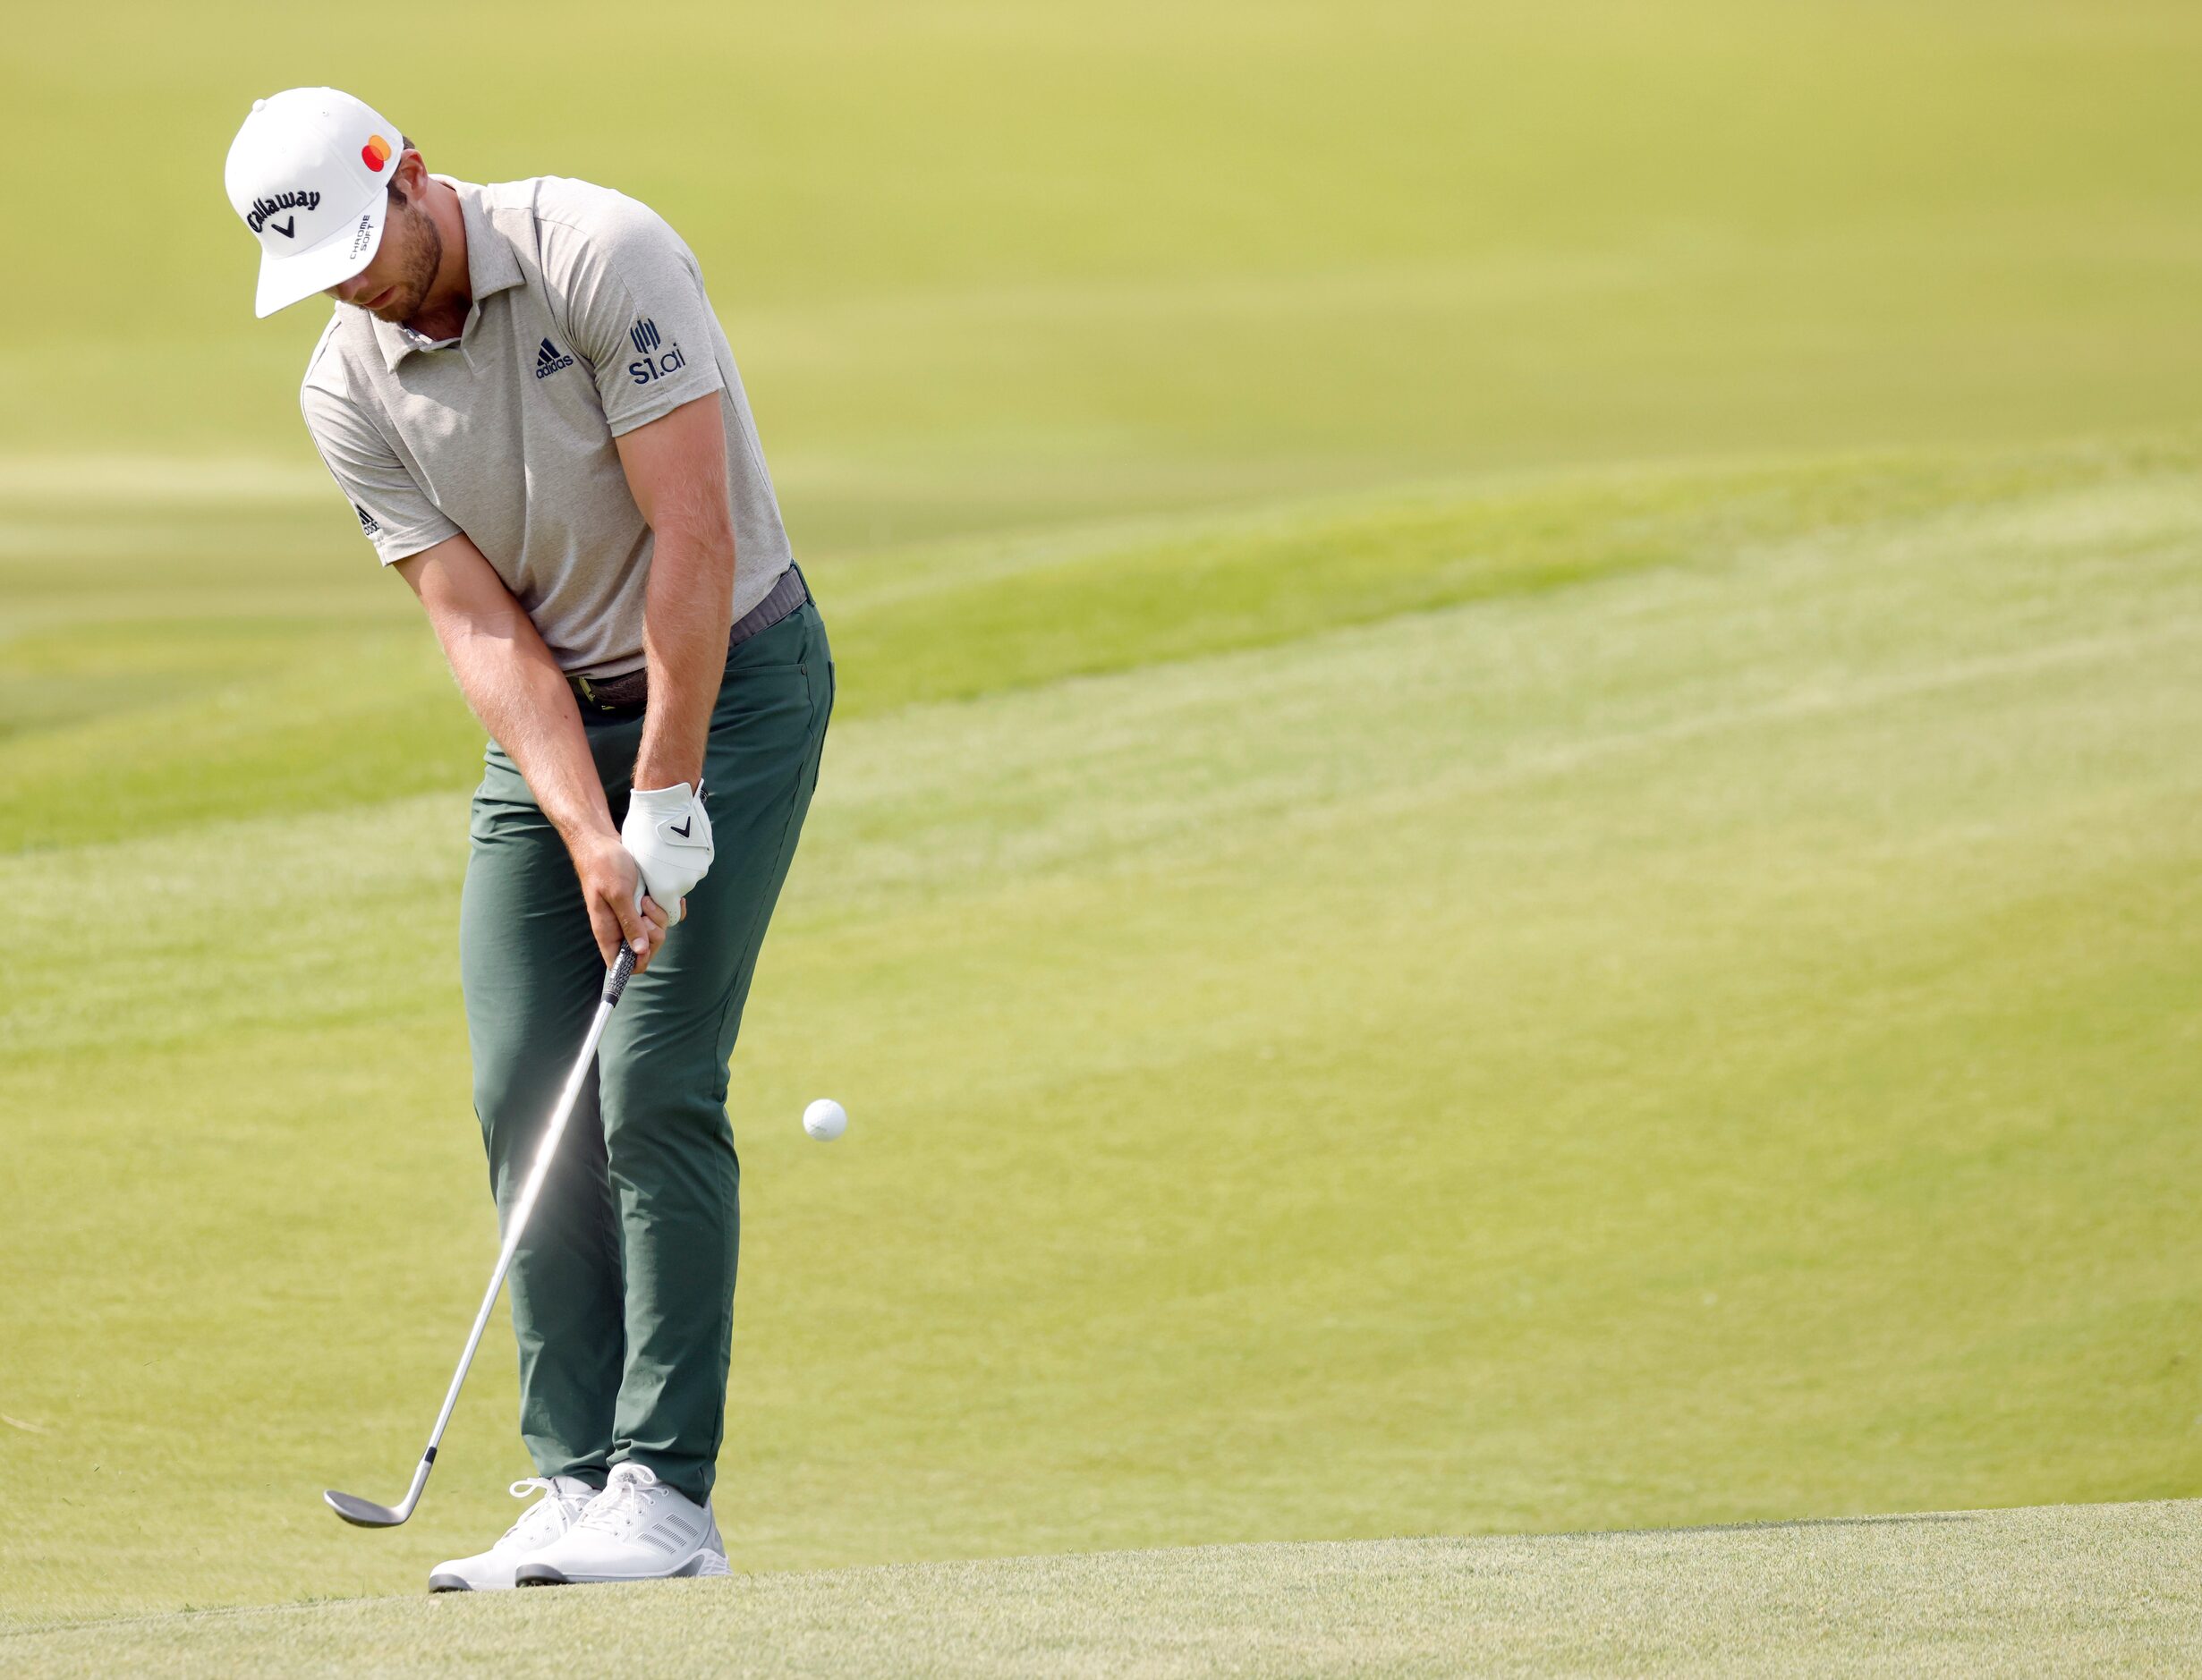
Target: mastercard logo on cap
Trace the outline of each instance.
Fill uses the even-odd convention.
[[[371,171],[379,173],[392,156],[391,144],[378,133],[371,136],[361,148],[361,159]]]

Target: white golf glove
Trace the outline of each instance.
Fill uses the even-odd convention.
[[[621,832],[622,844],[638,865],[644,890],[667,912],[670,923],[680,921],[682,902],[704,876],[714,859],[712,831],[699,783],[693,788],[685,782],[665,789],[633,791]]]

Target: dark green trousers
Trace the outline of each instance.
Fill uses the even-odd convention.
[[[600,1486],[610,1465],[632,1459],[698,1502],[710,1494],[723,1433],[739,1233],[738,1161],[726,1107],[729,1060],[760,949],[814,790],[835,684],[829,650],[817,610],[808,606],[733,649],[713,715],[704,776],[716,859],[650,968],[628,985],[513,1264],[509,1288],[520,1357],[522,1433],[540,1475],[572,1474]],[[473,802],[460,946],[476,1100],[501,1221],[518,1192],[598,1000],[603,968],[565,848],[511,760],[493,743]],[[624,818],[642,722],[594,718],[585,727],[616,823]]]

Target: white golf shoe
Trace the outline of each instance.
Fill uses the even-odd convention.
[[[565,1534],[595,1496],[596,1490],[575,1477],[531,1478],[513,1483],[509,1491],[516,1498],[539,1489],[544,1497],[528,1509],[489,1551],[440,1564],[429,1576],[431,1592],[513,1589],[516,1565]]]
[[[731,1574],[710,1504],[699,1506],[659,1480],[653,1472],[640,1464],[624,1463],[612,1468],[608,1484],[563,1533],[519,1561],[514,1574],[517,1586],[636,1581],[676,1577],[723,1576]]]

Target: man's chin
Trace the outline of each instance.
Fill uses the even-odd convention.
[[[352,306],[379,319],[394,325],[404,325],[418,310],[418,301],[394,291],[387,301],[370,307],[365,302],[354,302]]]

